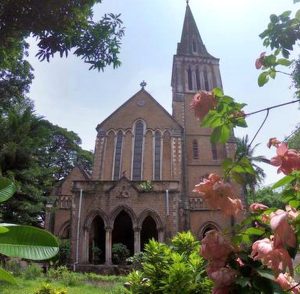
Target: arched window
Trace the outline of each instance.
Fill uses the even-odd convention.
[[[197,140],[193,140],[193,154],[192,152],[193,156],[193,159],[199,159],[199,155],[198,144]]]
[[[120,177],[120,172],[121,158],[122,146],[123,136],[122,131],[119,131],[117,135],[117,137],[115,147],[114,165],[114,173],[113,178],[114,180],[118,180]]]
[[[201,88],[200,79],[200,75],[198,67],[196,70],[196,78],[197,90],[200,90]]]
[[[193,53],[196,53],[197,52],[197,48],[195,39],[194,38],[192,43],[193,45]]]
[[[156,131],[155,134],[154,151],[154,179],[156,180],[160,180],[161,178],[161,135],[159,131]]]
[[[212,158],[213,160],[217,160],[218,158],[217,151],[217,147],[215,143],[213,143],[211,144]]]
[[[138,121],[135,126],[134,141],[134,147],[133,162],[132,179],[135,180],[141,180],[142,163],[143,151],[144,130],[144,126],[142,121]]]
[[[204,77],[204,87],[206,91],[207,91],[211,90],[209,89],[209,85],[208,76],[207,69],[205,68],[203,73]]]
[[[187,71],[188,79],[188,88],[189,90],[193,90],[192,75],[192,71],[190,67]]]

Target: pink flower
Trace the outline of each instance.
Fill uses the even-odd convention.
[[[274,243],[270,239],[266,238],[265,239],[259,240],[253,243],[251,257],[255,260],[259,260],[265,265],[272,269],[276,275],[284,271],[288,268],[291,274],[293,270],[292,260],[288,252],[283,248],[274,248]]]
[[[237,275],[237,272],[231,268],[223,267],[224,268],[220,268],[219,270],[214,272],[209,275],[208,274],[209,278],[213,280],[216,287],[223,287],[230,286],[234,281]]]
[[[229,254],[233,251],[233,247],[231,245],[220,233],[215,230],[208,231],[201,243],[201,254],[205,259],[214,261],[216,262],[211,264],[211,272],[225,265],[225,260],[226,260]]]
[[[276,138],[274,137],[275,138],[270,138],[268,143],[267,146],[269,148],[272,146],[278,147],[281,142]]]
[[[279,166],[278,171],[279,172],[277,173],[282,172],[287,175],[288,174],[295,170],[299,170],[300,168],[300,153],[295,150],[291,149],[288,149],[288,147],[286,143],[281,143],[277,148],[276,152],[278,156],[276,156],[271,159],[271,164],[275,166]]]
[[[196,185],[193,191],[199,194],[207,203],[211,207],[215,209],[219,209],[223,211],[227,215],[236,215],[240,213],[243,209],[241,201],[238,197],[232,185],[228,183],[224,183],[224,182],[218,175],[214,174],[210,174],[207,179],[203,179],[200,183]]]
[[[215,98],[212,92],[202,91],[201,91],[195,95],[190,105],[192,109],[193,109],[195,113],[195,117],[199,120],[202,120],[207,113],[216,106],[217,103]]]
[[[263,65],[264,67],[264,60],[266,53],[267,52],[263,52],[259,55],[261,56],[257,59],[256,58],[255,65],[256,69],[260,69]]]
[[[277,278],[276,281],[281,287],[282,289],[286,291],[292,288],[293,288],[291,291],[296,294],[300,293],[300,287],[295,285],[297,285],[297,283],[288,273],[282,274],[284,273],[280,273]]]
[[[289,216],[288,212],[279,209],[275,212],[270,215],[271,218],[270,223],[271,227],[274,232],[274,247],[276,248],[288,246],[294,248],[296,247],[296,236],[294,231],[292,227],[288,222],[288,216]]]
[[[249,208],[250,212],[254,213],[262,211],[268,209],[269,207],[263,204],[259,203],[252,203]]]

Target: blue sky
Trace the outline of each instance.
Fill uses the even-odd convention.
[[[120,13],[126,29],[126,34],[122,42],[121,55],[122,66],[117,69],[108,68],[103,72],[89,71],[88,66],[79,59],[69,55],[68,59],[56,57],[48,63],[38,61],[34,56],[37,51],[33,40],[29,59],[35,70],[35,78],[29,96],[34,100],[37,112],[52,122],[75,132],[82,138],[82,148],[93,150],[96,136],[95,126],[140,89],[139,83],[144,79],[148,84],[146,88],[155,99],[171,113],[171,79],[172,59],[180,39],[186,4],[184,0],[153,0],[149,1],[135,0],[104,0],[102,4],[95,6],[95,19],[108,12]],[[259,73],[254,66],[255,60],[264,49],[258,36],[265,28],[272,13],[280,13],[286,10],[296,11],[300,6],[293,4],[293,0],[191,0],[190,4],[202,38],[208,51],[214,56],[220,58],[220,69],[225,93],[242,102],[247,103],[246,112],[285,102],[293,99],[293,91],[290,87],[291,83],[287,77],[280,76],[263,88],[257,87],[257,77]],[[269,137],[276,137],[280,139],[289,134],[300,121],[299,111],[296,104],[272,111],[263,130],[256,139],[256,143],[262,143],[257,149],[257,154],[263,154],[270,158],[275,152],[266,148],[266,143]],[[249,129],[238,129],[236,133],[239,137],[247,134],[252,138],[264,117],[264,113],[248,118]],[[263,166],[267,172],[266,184],[274,182],[278,178],[275,167]]]

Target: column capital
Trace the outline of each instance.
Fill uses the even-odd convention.
[[[112,232],[113,228],[109,226],[106,226],[105,229],[106,232]]]

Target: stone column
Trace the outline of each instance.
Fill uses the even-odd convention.
[[[112,228],[105,228],[106,234],[105,243],[106,241],[105,248],[105,264],[108,265],[112,264]]]
[[[158,242],[164,242],[164,233],[163,229],[159,229],[158,232]]]
[[[134,228],[134,253],[139,253],[141,250],[141,242],[140,237],[141,229],[139,227],[135,227],[137,228]]]

